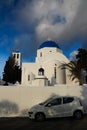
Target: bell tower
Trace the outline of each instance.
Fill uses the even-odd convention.
[[[20,69],[21,67],[21,53],[18,51],[14,51],[16,52],[12,52],[12,56],[13,56],[17,65],[17,67],[18,65]]]

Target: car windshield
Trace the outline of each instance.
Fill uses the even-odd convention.
[[[46,99],[45,101],[39,104],[39,105],[43,105],[49,101],[55,98],[53,97]]]

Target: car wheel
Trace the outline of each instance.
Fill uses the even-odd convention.
[[[78,120],[82,118],[82,112],[80,111],[76,111],[74,114],[75,119],[79,119]]]
[[[45,120],[45,115],[42,113],[37,113],[35,116],[35,120],[37,121],[41,121]]]

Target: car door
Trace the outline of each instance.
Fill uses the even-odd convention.
[[[62,98],[56,98],[47,103],[45,107],[46,109],[46,114],[50,117],[62,117],[63,109],[62,102]]]
[[[72,97],[63,97],[63,107],[64,111],[63,112],[64,116],[71,116],[72,114],[72,112],[74,105],[73,101],[74,103],[74,98]]]

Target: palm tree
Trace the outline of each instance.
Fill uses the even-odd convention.
[[[78,48],[78,54],[76,56],[78,66],[80,63],[81,65],[81,71],[85,71],[86,74],[87,74],[87,50],[85,49],[80,48],[79,50]],[[87,75],[84,75],[82,75],[86,77],[84,77],[85,79],[84,78],[85,82],[86,84],[87,82]]]
[[[84,68],[82,69],[87,70],[87,50],[81,48],[79,49],[78,50],[78,54],[76,55],[77,63],[78,65],[80,63],[81,64],[81,68]]]
[[[69,75],[72,81],[76,79],[78,79],[79,84],[82,85],[82,81],[83,83],[82,78],[82,72],[84,69],[87,73],[87,50],[81,48],[79,49],[78,50],[78,54],[76,56],[76,61],[70,61],[69,63],[65,63],[61,65],[61,68],[64,69],[68,69],[70,71],[70,75]],[[87,82],[87,75],[85,78]]]
[[[69,63],[65,63],[61,65],[61,69],[66,69],[70,71],[70,75],[69,73],[70,78],[72,81],[76,79],[78,80],[80,86],[81,84],[82,86],[81,73],[81,64],[78,65],[76,61],[70,61]]]

